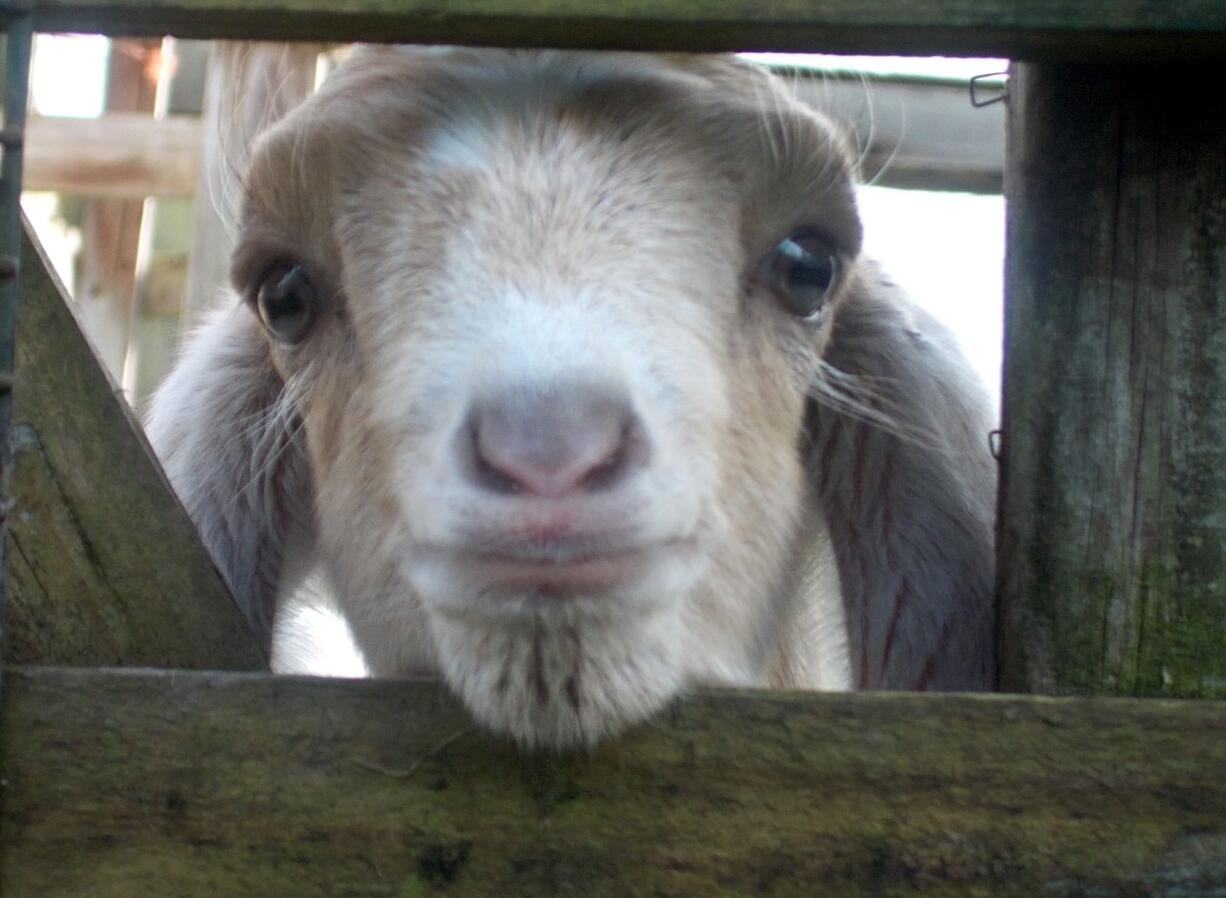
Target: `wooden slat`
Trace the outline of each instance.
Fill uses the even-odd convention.
[[[983,55],[1076,58],[1124,54],[1150,59],[1156,54],[1173,57],[1220,52],[1226,45],[1226,5],[1216,0],[1165,0],[1161,2],[1102,0],[798,0],[653,0],[516,0],[214,0],[35,0],[35,26],[46,31],[93,31],[114,35],[126,34],[324,41],[355,40],[691,50],[774,50]]]
[[[98,119],[31,117],[27,125],[24,188],[99,197],[142,198],[149,196],[193,196],[200,155],[201,125],[197,118],[180,116],[158,119],[142,114],[109,113]]]
[[[704,692],[664,714],[657,722],[591,753],[529,755],[478,732],[440,687],[427,682],[331,681],[249,675],[6,669],[0,753],[5,787],[0,831],[0,889],[7,898],[287,896],[665,896],[992,896],[1221,895],[1226,878],[1226,704],[994,697]]]
[[[1000,660],[1004,688],[1021,691],[1226,698],[1226,313],[1226,105],[1209,99],[1218,67],[1037,65],[1024,66],[1012,82],[1005,366],[1000,557],[1002,642]]]
[[[9,563],[3,656],[8,662],[104,665],[116,664],[249,670],[264,667],[264,659],[180,504],[174,497],[126,403],[94,355],[37,245],[28,238],[23,249],[14,407],[15,468],[12,485],[16,507],[9,520]]]
[[[106,358],[118,360],[121,368],[129,347],[136,308],[136,266],[140,251],[141,231],[145,213],[143,199],[87,199],[81,213],[81,247],[78,257],[77,294],[91,302],[94,312],[102,312],[109,325],[104,332],[119,338],[101,350]],[[123,39],[114,41],[107,56],[104,80],[104,107],[107,111],[152,114],[156,103],[157,75],[162,59],[162,39],[144,40]]]

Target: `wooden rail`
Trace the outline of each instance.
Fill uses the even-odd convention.
[[[703,692],[652,723],[591,753],[529,755],[479,732],[439,686],[426,682],[355,682],[176,672],[110,672],[25,668],[4,671],[0,750],[4,795],[0,834],[0,890],[8,898],[376,896],[699,895],[848,896],[992,896],[1221,895],[1226,880],[1226,703],[1199,702],[892,695],[841,695]]]
[[[202,132],[199,118],[180,116],[159,119],[137,113],[109,113],[98,119],[86,119],[31,116],[27,126],[27,151],[23,184],[25,190],[42,190],[99,197],[143,198],[150,196],[191,196],[195,192]]]
[[[1011,56],[1017,58],[1183,58],[1220,53],[1226,46],[1226,6],[1216,0],[1166,0],[1159,2],[1104,0],[824,0],[737,0],[516,0],[224,0],[34,0],[35,22],[38,30],[96,32],[114,35],[162,35],[320,41],[444,42],[498,45],[693,50],[773,50]]]

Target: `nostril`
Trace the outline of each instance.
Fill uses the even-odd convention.
[[[506,494],[514,494],[522,491],[521,483],[488,461],[482,447],[480,435],[478,427],[474,425],[469,428],[472,451],[471,457],[474,463],[472,472],[473,478],[482,488],[491,492]]]
[[[586,491],[596,492],[613,487],[636,459],[639,454],[636,450],[641,440],[637,423],[629,419],[622,427],[616,444],[606,457],[587,471],[580,484]]]
[[[464,429],[471,480],[482,489],[501,494],[525,494],[547,498],[559,498],[578,493],[590,493],[613,488],[633,470],[646,462],[645,440],[640,423],[627,402],[617,396],[589,387],[503,390],[475,406]]]

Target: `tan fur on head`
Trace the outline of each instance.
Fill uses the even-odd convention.
[[[244,605],[265,634],[277,596],[318,563],[375,675],[440,672],[482,722],[528,743],[590,743],[652,713],[692,683],[821,687],[986,686],[991,470],[985,460],[987,403],[942,335],[862,261],[850,156],[842,137],[761,71],[728,58],[364,48],[313,99],[264,137],[247,174],[234,284],[246,301],[208,324],[157,398],[149,427],[160,454]],[[799,233],[827,248],[836,276],[824,309],[804,320],[782,302],[772,271],[782,242]],[[309,281],[310,329],[288,342],[255,315],[264,283],[294,264]],[[278,451],[260,454],[272,421]],[[834,411],[813,402],[823,396],[845,400]]]

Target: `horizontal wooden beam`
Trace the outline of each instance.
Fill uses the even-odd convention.
[[[701,692],[639,730],[589,753],[526,753],[478,731],[442,688],[430,682],[334,681],[234,674],[9,668],[2,679],[0,889],[7,898],[157,895],[193,896],[464,896],[975,895],[1221,895],[1226,878],[1226,703],[1106,699]]]
[[[325,41],[439,42],[502,45],[695,50],[762,50],[1011,56],[1015,58],[1178,57],[1221,52],[1226,45],[1226,6],[1216,0],[1165,0],[1161,3],[1111,0],[827,0],[757,0],[751,3],[720,0],[543,0],[255,0],[34,0],[35,22],[39,30],[106,34]]]
[[[23,188],[101,197],[191,196],[195,191],[201,141],[201,125],[197,117],[177,116],[156,119],[151,116],[131,113],[109,113],[98,119],[65,118],[32,116],[27,123]]]

